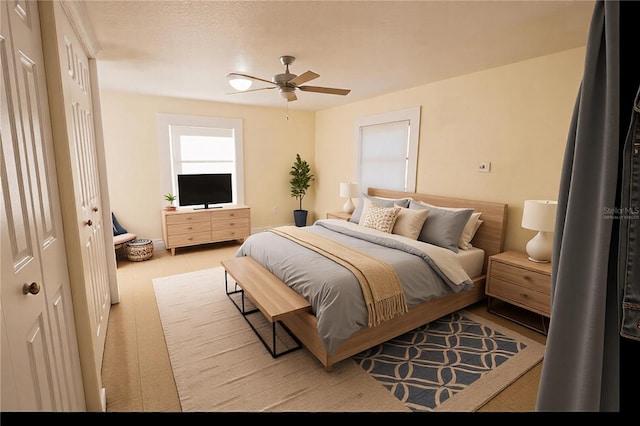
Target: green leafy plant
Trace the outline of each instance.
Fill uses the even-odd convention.
[[[169,193],[165,195],[164,196],[165,200],[169,202],[169,204],[173,206],[174,203],[177,198],[174,194]]]
[[[299,200],[299,210],[302,210],[302,201],[314,178],[314,176],[311,172],[311,168],[306,160],[302,160],[299,154],[296,154],[296,159],[291,168],[289,175],[292,176],[290,180],[291,190],[291,196]]]

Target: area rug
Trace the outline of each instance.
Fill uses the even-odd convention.
[[[457,364],[473,364],[468,359],[484,357],[459,350],[438,350],[439,357],[448,359],[451,368],[439,367],[440,374],[457,377],[453,382],[448,378],[430,380],[428,392],[438,395],[430,407],[406,397],[422,385],[405,379],[406,373],[393,374],[395,382],[391,382],[373,366],[384,362],[370,351],[336,364],[330,373],[325,372],[319,361],[304,348],[274,359],[226,295],[224,270],[220,267],[154,279],[153,284],[170,360],[183,412],[362,412],[475,411],[488,400],[542,360],[544,346],[518,334],[465,311],[460,312],[461,317],[473,322],[489,336],[504,336],[505,340],[511,339],[516,352],[509,356],[494,348],[483,359],[488,371],[475,372],[464,379],[456,379],[464,375],[454,370]],[[463,333],[455,333],[449,340],[465,340]],[[433,385],[439,380],[446,381],[441,388]],[[390,350],[377,348],[386,357]],[[411,363],[401,362],[403,371]],[[467,379],[475,374],[475,380]]]

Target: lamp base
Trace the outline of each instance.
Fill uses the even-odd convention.
[[[531,257],[528,257],[528,260],[533,262],[540,263],[550,263],[550,260],[541,260],[535,259]]]
[[[349,197],[343,206],[343,212],[350,213],[351,213],[354,211],[355,207],[351,199]]]
[[[530,259],[528,260],[539,263],[549,263],[552,255],[552,233],[540,231],[536,234],[537,235],[526,244],[526,251]]]

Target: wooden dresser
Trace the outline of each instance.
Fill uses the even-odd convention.
[[[487,279],[485,292],[488,297],[488,311],[503,316],[546,334],[547,326],[550,312],[551,264],[530,261],[525,253],[514,251],[508,251],[489,257]],[[540,327],[522,318],[507,314],[508,310],[502,309],[496,304],[494,298],[534,313],[540,316]]]
[[[176,248],[209,243],[234,240],[243,240],[251,234],[250,219],[250,207],[242,205],[198,210],[188,209],[169,211],[163,210],[162,217],[163,237],[166,249],[170,249],[173,256]]]

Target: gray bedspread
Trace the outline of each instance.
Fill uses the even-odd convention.
[[[250,256],[272,273],[308,300],[318,321],[318,333],[328,353],[332,355],[340,344],[360,329],[367,326],[368,314],[358,280],[348,269],[329,259],[284,237],[268,231],[251,235],[238,250],[235,256]],[[388,234],[349,222],[335,219],[322,219],[305,229],[333,239],[383,260],[394,267],[401,281],[408,307],[430,299],[469,289],[472,285],[471,280],[458,264],[449,250],[413,240],[394,234]]]

